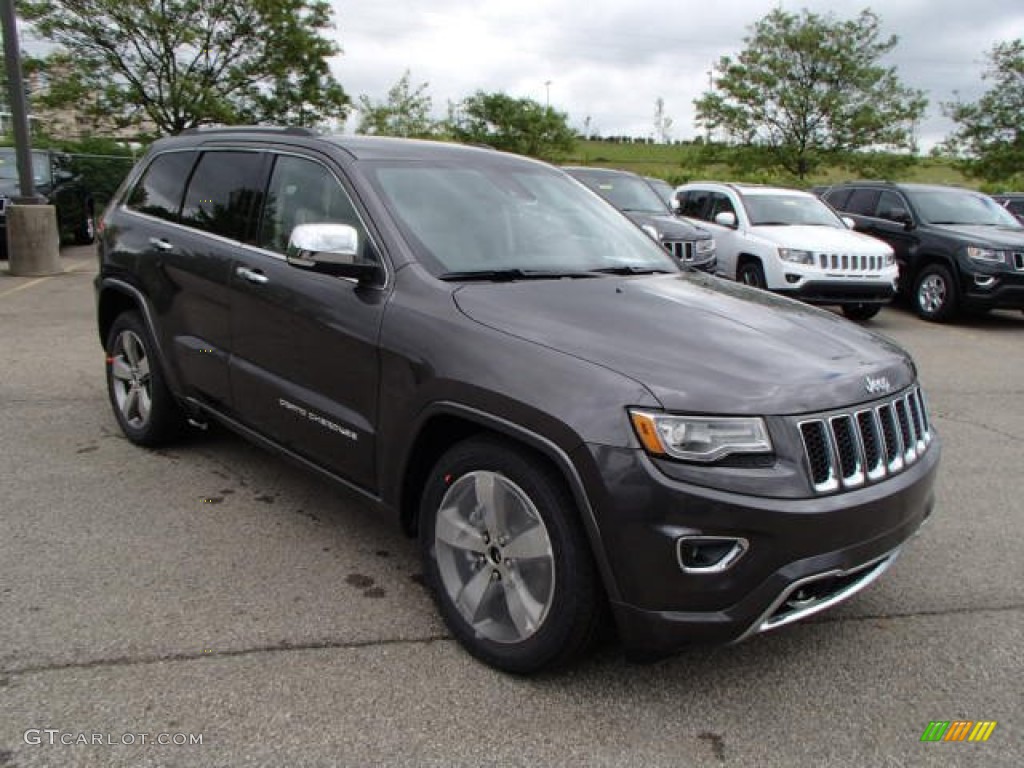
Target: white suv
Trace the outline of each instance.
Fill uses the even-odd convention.
[[[891,247],[880,240],[856,232],[828,206],[812,194],[792,189],[752,185],[692,182],[678,187],[675,193],[677,212],[711,231],[717,244],[719,275],[816,304],[840,305],[846,317],[860,321],[873,317],[895,294],[898,270]]]

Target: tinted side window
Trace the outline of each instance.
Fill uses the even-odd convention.
[[[909,219],[909,212],[907,204],[899,194],[889,191],[883,191],[880,196],[877,206],[877,217],[893,221],[905,221]]]
[[[302,158],[282,155],[275,160],[262,217],[258,242],[260,246],[279,253],[285,253],[291,232],[296,225],[323,222],[346,224],[358,228],[361,244],[366,242],[365,234],[353,205],[345,191],[331,172],[319,163]]]
[[[177,221],[185,185],[196,158],[196,152],[172,152],[157,156],[151,163],[128,197],[126,204],[128,208],[171,221]]]
[[[697,190],[691,190],[678,197],[681,204],[681,215],[692,218],[701,219],[706,219],[706,212],[709,193],[705,191]]]
[[[841,211],[849,211],[846,206],[852,190],[848,188],[840,188],[842,189],[830,190],[823,195],[824,199],[835,209]]]
[[[726,212],[736,214],[735,209],[729,197],[721,193],[711,193],[711,208],[707,215],[707,219],[712,222],[719,213]]]
[[[250,216],[262,198],[264,159],[265,155],[251,152],[213,151],[203,153],[188,186],[181,216],[181,223],[215,234],[245,242],[249,229]]]
[[[843,210],[847,212],[865,216],[875,216],[876,207],[880,195],[880,191],[876,189],[862,188],[856,188],[853,191]]]

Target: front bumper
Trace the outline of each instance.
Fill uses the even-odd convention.
[[[783,288],[778,293],[812,304],[830,305],[853,304],[882,304],[890,302],[896,293],[895,284],[888,282],[850,282],[846,283],[827,281],[806,280],[793,289]]]
[[[835,495],[796,499],[764,498],[720,491],[667,478],[641,451],[593,446],[583,450],[593,470],[615,482],[603,485],[593,504],[611,580],[609,594],[624,646],[632,652],[648,656],[666,655],[694,642],[728,643],[814,614],[848,598],[880,576],[931,512],[934,505],[934,481],[940,453],[939,440],[934,438],[925,455],[903,473],[871,486]],[[686,573],[680,563],[677,542],[690,536],[745,540],[749,548],[731,567],[721,572]]]
[[[1015,257],[1019,256],[1020,268],[1009,271],[1004,269],[990,270],[977,268],[964,271],[961,275],[964,304],[970,308],[983,309],[1024,309],[1024,255],[1014,253]]]

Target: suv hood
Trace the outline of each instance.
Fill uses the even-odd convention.
[[[667,410],[695,413],[777,415],[829,410],[882,397],[868,393],[866,377],[886,377],[894,392],[911,384],[916,376],[912,361],[898,346],[835,315],[803,304],[698,273],[628,278],[618,277],[464,285],[453,296],[459,310],[478,323],[611,369],[645,385]],[[579,396],[585,399],[587,382],[581,378]]]
[[[1003,247],[1024,248],[1024,228],[976,225],[931,225],[936,228],[960,237],[965,241],[975,244],[988,245],[996,247]]]
[[[752,226],[750,230],[759,237],[783,247],[818,252],[854,253],[868,255],[885,255],[891,252],[891,248],[885,243],[878,239],[849,229],[825,226],[762,226]]]
[[[711,238],[711,234],[706,230],[672,216],[638,212],[625,212],[626,216],[636,224],[641,227],[645,225],[654,227],[663,240],[694,240]]]

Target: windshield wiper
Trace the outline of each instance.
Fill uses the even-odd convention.
[[[672,270],[654,267],[645,267],[633,265],[621,265],[594,269],[594,273],[617,275],[638,275],[661,274],[673,274]]]
[[[569,278],[584,278],[601,276],[594,272],[584,271],[533,270],[517,268],[507,268],[509,269],[490,270],[453,271],[439,274],[438,279],[446,281],[490,281],[494,282],[524,280],[543,280]]]

